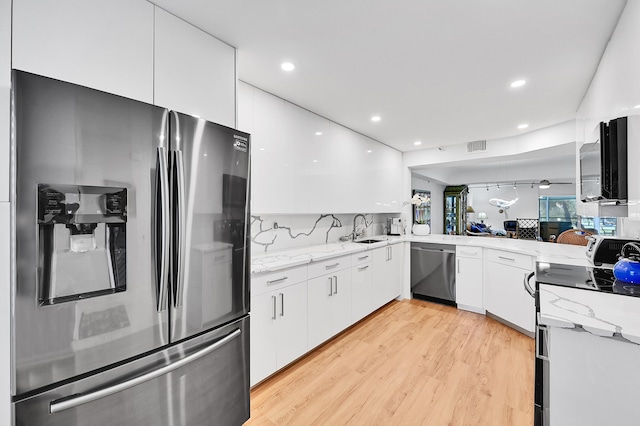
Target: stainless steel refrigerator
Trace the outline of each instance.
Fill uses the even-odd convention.
[[[249,135],[202,119],[84,87],[16,70],[12,73],[12,192],[13,210],[12,384],[15,425],[240,425],[249,417],[249,210]]]

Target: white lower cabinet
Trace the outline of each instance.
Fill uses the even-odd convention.
[[[372,255],[368,252],[357,253],[352,256],[352,267],[351,271],[352,283],[351,287],[352,291],[352,320],[354,323],[360,320],[372,312],[378,307],[374,305],[372,275]]]
[[[371,250],[373,263],[373,270],[372,275],[374,304],[376,308],[381,306],[396,298],[401,294],[402,274],[402,244],[395,244]]]
[[[252,276],[250,363],[251,374],[250,381],[252,386],[342,331],[400,295],[402,279],[402,243],[311,263],[307,265]]]
[[[251,299],[251,323],[250,332],[251,336],[250,363],[250,381],[252,386],[307,352],[307,282],[303,281],[294,284],[276,287],[272,290],[259,294],[253,295]],[[306,276],[306,266],[298,269],[303,269]]]
[[[456,246],[456,304],[459,309],[467,310],[479,313],[484,313],[483,300],[483,259],[482,248],[469,246],[459,246]]]
[[[351,315],[351,302],[352,298],[351,279],[351,269],[347,268],[308,280],[308,348],[312,349],[346,328],[352,324]]]
[[[533,256],[490,249],[487,253],[487,258],[483,300],[486,311],[525,331],[529,334],[533,335],[535,327],[535,301],[525,289],[523,284],[525,276],[536,268]]]

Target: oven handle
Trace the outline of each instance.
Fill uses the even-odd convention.
[[[535,275],[535,271],[530,273],[525,273],[524,278],[524,282],[523,282],[525,290],[529,293],[531,297],[535,298],[535,291],[531,286],[529,283],[531,278]]]
[[[548,356],[549,352],[548,337],[548,330],[546,326],[539,323],[536,327],[536,331],[537,333],[535,341],[535,356],[539,359],[545,361],[550,361]]]

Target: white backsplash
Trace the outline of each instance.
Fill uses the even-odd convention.
[[[627,218],[622,218],[622,227],[621,231],[618,235],[633,238],[640,238],[640,221]]]
[[[251,215],[251,246],[252,254],[258,255],[263,253],[312,245],[338,242],[341,237],[349,235],[353,230],[355,214],[320,214],[316,215]],[[385,227],[387,217],[395,217],[399,215],[373,214],[365,214],[367,225],[364,231],[364,236],[371,236],[386,233]],[[362,229],[362,219],[358,217],[357,226],[359,233]]]

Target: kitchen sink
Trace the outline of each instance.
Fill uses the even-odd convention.
[[[358,240],[354,241],[355,243],[370,244],[380,242],[382,242],[386,240],[369,239],[365,239],[363,240]]]

